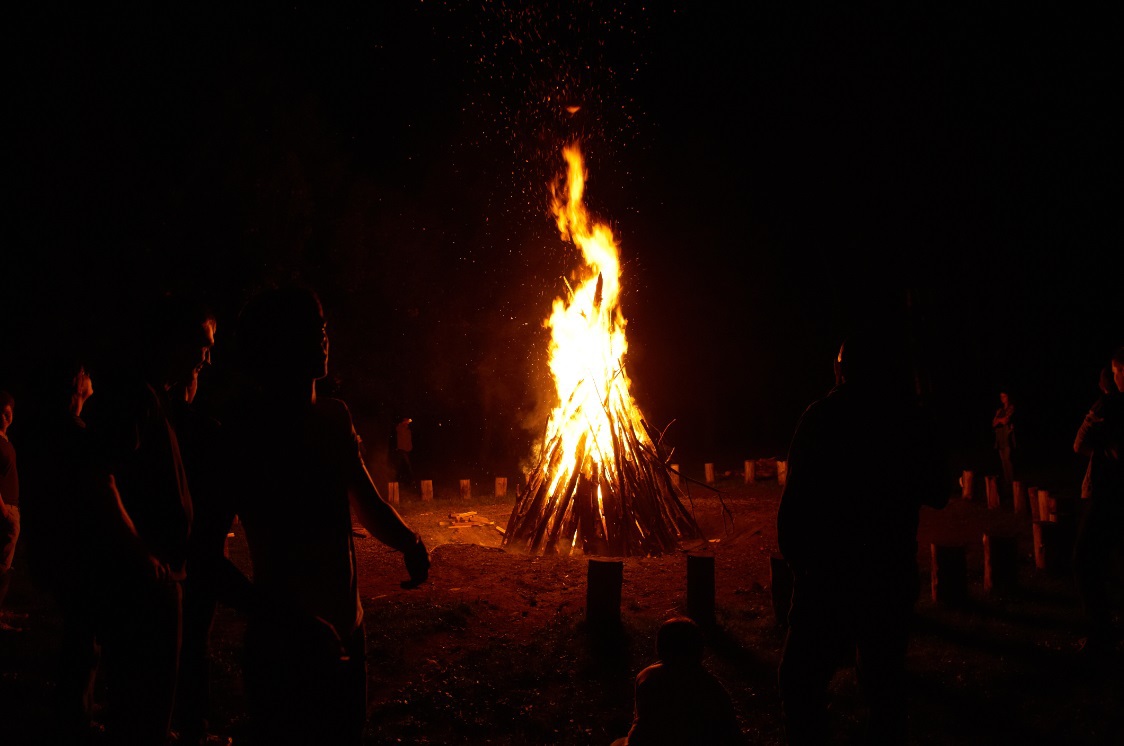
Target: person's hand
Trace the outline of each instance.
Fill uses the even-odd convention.
[[[153,580],[158,583],[174,582],[184,580],[185,574],[183,570],[174,570],[166,563],[151,555],[147,555],[144,560],[144,574],[149,580]]]
[[[430,563],[428,552],[420,536],[417,536],[414,544],[403,552],[404,560],[410,579],[401,583],[401,587],[408,589],[416,588],[427,580]]]

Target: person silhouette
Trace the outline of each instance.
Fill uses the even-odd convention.
[[[12,579],[11,572],[21,528],[21,519],[19,506],[20,488],[16,452],[9,439],[8,430],[14,419],[15,399],[8,391],[0,391],[0,615],[7,615],[4,605]],[[0,632],[20,632],[24,629],[0,619]]]
[[[1112,624],[1112,586],[1114,553],[1120,552],[1120,538],[1124,533],[1124,405],[1124,346],[1115,351],[1110,364],[1111,382],[1102,382],[1102,394],[1094,403],[1080,425],[1073,446],[1075,453],[1087,456],[1089,461],[1082,487],[1081,514],[1073,554],[1074,574],[1082,605],[1082,623],[1084,635],[1080,642],[1079,653],[1091,661],[1103,662],[1113,650],[1117,637]]]
[[[613,746],[677,746],[683,744],[714,744],[718,746],[733,746],[745,743],[729,693],[722,683],[703,666],[705,643],[703,632],[697,623],[685,616],[674,616],[663,622],[657,632],[656,649],[658,660],[640,671],[634,681],[634,717],[628,735],[613,742]]]
[[[22,461],[25,486],[23,497],[27,554],[33,582],[53,596],[62,620],[56,672],[57,681],[51,705],[55,742],[75,743],[100,731],[100,724],[94,722],[95,688],[100,652],[91,611],[97,603],[91,592],[95,578],[89,559],[94,554],[89,530],[95,518],[91,510],[91,452],[86,424],[82,416],[86,402],[94,393],[93,380],[80,356],[53,356],[35,371],[30,398],[34,413],[23,434]]]
[[[995,412],[991,423],[994,435],[994,446],[999,456],[1001,469],[1001,494],[1008,498],[1012,497],[1015,474],[1013,455],[1016,449],[1015,421],[1016,409],[1008,392],[1004,390],[999,393],[1000,405]]]
[[[192,299],[171,294],[160,296],[135,313],[136,329],[122,329],[132,344],[130,354],[109,370],[100,367],[98,393],[89,401],[87,422],[93,455],[90,539],[98,564],[92,586],[96,632],[102,648],[106,688],[104,720],[108,742],[133,746],[164,746],[169,738],[181,643],[182,583],[185,577],[187,546],[192,523],[192,503],[176,432],[169,415],[170,393],[191,379],[205,363],[214,341],[206,310]]]
[[[836,384],[826,396],[809,405],[799,420],[789,448],[787,478],[777,515],[778,543],[793,579],[788,628],[778,675],[785,735],[789,744],[821,744],[829,741],[828,686],[838,667],[853,663],[869,706],[868,739],[877,743],[905,743],[906,733],[905,661],[912,611],[918,594],[917,533],[921,505],[942,508],[947,502],[945,459],[936,446],[934,431],[921,407],[913,401],[905,385],[909,378],[902,337],[893,326],[873,323],[861,326],[845,339],[835,359]],[[873,480],[855,469],[877,448],[883,473]]]
[[[393,465],[396,479],[400,484],[413,488],[417,488],[411,459],[412,445],[412,434],[410,426],[413,421],[410,417],[398,417],[396,421],[393,437]]]
[[[194,529],[187,546],[187,572],[183,585],[183,623],[179,675],[173,719],[173,733],[176,743],[198,746],[224,746],[233,742],[231,737],[210,732],[208,717],[210,702],[210,636],[218,601],[218,591],[207,572],[194,573],[195,556],[200,551]],[[190,378],[169,391],[169,414],[177,433],[185,470],[191,489],[194,522],[216,510],[221,476],[219,470],[220,422],[211,408],[201,405],[198,400],[200,377],[205,367],[212,363],[209,350],[203,366],[195,371]],[[217,333],[217,320],[208,312],[207,324],[213,338]]]
[[[317,397],[316,383],[327,375],[329,341],[319,296],[305,287],[286,287],[263,291],[246,304],[237,322],[236,346],[247,387],[223,421],[224,512],[200,517],[199,528],[214,573],[230,573],[231,564],[221,558],[221,543],[236,514],[243,527],[252,562],[253,583],[243,576],[227,581],[231,604],[248,613],[244,650],[244,683],[251,727],[257,742],[278,746],[313,743],[360,744],[366,719],[366,665],[363,611],[358,590],[358,564],[353,540],[352,513],[377,540],[402,553],[410,580],[402,585],[412,588],[428,579],[429,557],[423,540],[379,494],[365,466],[349,410],[342,400]]]

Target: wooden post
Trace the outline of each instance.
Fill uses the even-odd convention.
[[[715,565],[713,553],[688,553],[687,558],[687,615],[702,626],[709,626],[714,624],[715,577],[714,573]]]
[[[1000,534],[984,531],[983,536],[984,564],[984,592],[989,593],[1009,591],[1015,587],[1017,575],[1017,537],[1012,535]]]
[[[472,498],[471,484],[471,480],[466,479],[462,479],[459,481],[460,487],[460,492],[462,499],[469,500]]]
[[[989,510],[994,510],[999,508],[998,480],[996,475],[985,475],[987,505]]]
[[[432,480],[423,480],[420,482],[421,490],[421,500],[424,502],[432,502],[433,498],[433,489]]]
[[[966,547],[961,544],[943,544],[931,543],[931,596],[933,601],[951,606],[960,605],[967,601],[967,578]]]
[[[705,475],[705,480],[707,484],[711,485],[715,484],[715,471],[713,463],[704,463]]]
[[[399,482],[389,482],[387,492],[387,502],[393,506],[398,506],[400,503],[399,486]]]
[[[495,477],[495,496],[498,498],[505,498],[507,494],[507,477]]]
[[[621,590],[623,581],[623,561],[603,558],[589,558],[587,569],[586,621],[592,631],[610,631],[620,625]]]
[[[671,477],[673,484],[676,488],[680,488],[680,481],[679,464],[670,464],[671,472]]]
[[[744,480],[745,484],[750,484],[756,482],[756,476],[755,461],[751,460],[746,460],[744,463]]]
[[[961,488],[962,489],[961,496],[964,500],[973,500],[973,488],[974,472],[970,470],[963,470],[960,482]]]
[[[1032,525],[1032,529],[1035,565],[1036,569],[1046,571],[1058,570],[1060,563],[1059,528],[1058,524],[1045,520],[1036,520]]]
[[[774,553],[770,558],[770,589],[775,620],[778,627],[786,627],[788,623],[788,615],[790,610],[793,587],[793,579],[790,568],[782,555]]]
[[[1038,504],[1037,519],[1040,521],[1050,521],[1050,500],[1048,491],[1040,488],[1037,492],[1037,506]]]
[[[787,461],[779,460],[776,463],[776,472],[778,484],[783,487],[786,483],[787,477]]]
[[[1014,481],[1012,485],[1013,495],[1013,510],[1015,514],[1020,514],[1026,511],[1027,507],[1027,497],[1025,485],[1020,481]]]

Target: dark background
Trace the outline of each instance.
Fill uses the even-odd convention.
[[[201,296],[218,314],[218,348],[202,389],[218,387],[237,309],[257,288],[295,278],[319,289],[333,344],[329,390],[349,401],[362,436],[379,451],[397,414],[413,416],[418,470],[442,476],[508,473],[527,455],[549,407],[544,320],[580,255],[560,239],[548,211],[548,184],[562,171],[561,144],[580,137],[589,167],[586,203],[620,238],[633,394],[652,424],[664,427],[683,464],[783,455],[801,409],[831,385],[831,359],[851,319],[868,311],[906,313],[919,345],[922,385],[963,465],[991,468],[990,421],[1001,387],[1010,391],[1022,416],[1024,464],[1077,469],[1068,445],[1096,390],[1097,372],[1121,343],[1118,132],[1112,113],[1120,84],[1110,56],[1115,24],[1097,5],[1037,4],[990,10],[974,6],[756,3],[735,12],[697,3],[503,3],[373,2],[344,11],[299,4],[274,11],[186,6],[125,10],[58,7],[16,10],[6,21],[8,204],[0,287],[3,343],[0,384],[21,392],[36,360],[58,344],[100,351],[147,294],[167,289]]]

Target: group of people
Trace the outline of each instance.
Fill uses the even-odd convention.
[[[216,342],[217,320],[200,305],[169,295],[143,314],[134,355],[95,373],[77,357],[54,362],[36,378],[34,420],[21,432],[19,473],[8,433],[16,410],[11,394],[0,394],[0,610],[22,525],[33,577],[56,596],[64,621],[55,707],[61,742],[76,743],[91,727],[95,676],[105,675],[104,736],[109,744],[222,743],[208,731],[208,636],[218,601],[247,614],[243,678],[254,741],[263,744],[361,744],[366,714],[365,637],[353,535],[354,521],[404,557],[407,589],[427,580],[430,560],[422,538],[381,498],[367,470],[349,411],[342,401],[317,396],[316,383],[327,375],[329,344],[322,307],[311,289],[288,287],[265,291],[249,301],[238,316],[233,346],[237,385],[225,406],[205,410],[196,405],[201,376]],[[918,585],[917,532],[922,505],[942,509],[949,499],[947,460],[931,419],[910,391],[906,355],[894,331],[872,325],[855,330],[837,351],[834,388],[802,413],[789,447],[787,478],[777,516],[778,544],[794,578],[788,626],[778,677],[786,739],[791,745],[829,742],[828,687],[837,668],[854,664],[869,705],[869,741],[876,743],[907,742],[905,661]],[[1087,626],[1084,650],[1102,652],[1114,644],[1110,608],[1110,558],[1124,530],[1124,353],[1118,349],[1102,377],[1102,394],[1086,415],[1072,447],[1089,458],[1082,494],[1085,509],[1073,558]],[[703,635],[694,621],[673,617],[659,630],[656,662],[637,675],[634,725],[622,744],[685,742],[741,743],[728,693],[702,666]],[[236,517],[243,526],[252,564],[252,581],[224,556],[224,543]],[[409,475],[409,418],[397,419],[398,470]],[[1009,449],[1014,408],[1006,395],[993,422]],[[857,468],[877,443],[885,469],[878,479],[866,479]]]
[[[329,344],[321,302],[312,290],[295,286],[266,290],[247,302],[238,317],[231,350],[236,369],[234,391],[223,407],[204,409],[197,402],[201,376],[216,342],[217,320],[204,306],[179,296],[164,295],[139,314],[140,328],[131,332],[132,353],[99,368],[75,357],[53,362],[34,381],[30,419],[19,433],[19,472],[7,430],[14,417],[15,399],[0,393],[1,603],[17,541],[24,543],[33,580],[55,595],[63,620],[54,718],[60,743],[81,743],[92,735],[115,746],[222,743],[230,740],[208,732],[208,637],[218,601],[247,615],[243,677],[248,719],[256,744],[361,744],[366,717],[366,671],[363,611],[359,597],[353,521],[403,556],[409,588],[427,580],[430,561],[424,541],[379,494],[367,470],[348,408],[342,401],[317,396],[316,383],[327,375]],[[252,565],[252,581],[225,557],[224,544],[236,517],[244,530]],[[104,677],[105,695],[97,722],[93,719],[95,680]]]
[[[793,589],[778,683],[788,744],[820,744],[830,741],[828,714],[830,680],[840,667],[854,665],[869,705],[868,742],[904,744],[908,737],[905,664],[913,610],[918,595],[917,538],[920,506],[942,509],[949,499],[944,452],[934,435],[934,424],[905,386],[905,351],[893,343],[902,337],[876,324],[859,329],[842,344],[835,362],[836,386],[823,398],[810,405],[799,420],[788,454],[788,475],[777,518],[779,548],[793,574]],[[1117,349],[1101,376],[1101,393],[1079,427],[1073,449],[1089,459],[1082,490],[1083,509],[1074,550],[1075,581],[1082,603],[1084,633],[1078,651],[1083,658],[1100,661],[1113,650],[1117,640],[1111,617],[1114,554],[1121,551],[1124,517],[1124,349]],[[1013,483],[1014,405],[1006,391],[992,420],[1005,486]],[[885,469],[878,480],[862,479],[855,466],[876,443]],[[894,424],[887,439],[887,422]]]

